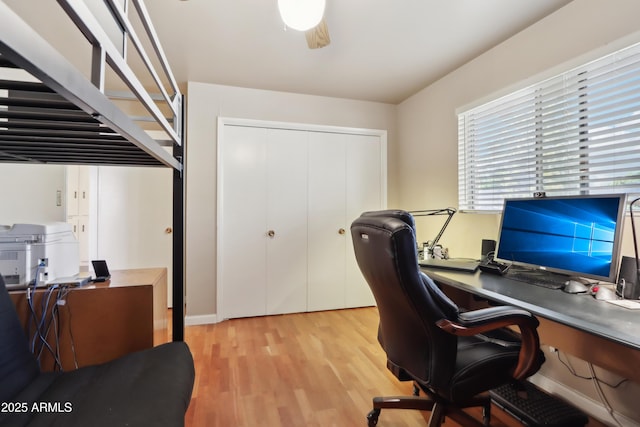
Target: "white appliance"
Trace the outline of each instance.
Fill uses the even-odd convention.
[[[44,284],[60,277],[73,276],[79,273],[79,245],[74,235],[70,224],[61,222],[42,224],[15,224],[11,226],[0,225],[0,271],[8,287],[12,285],[26,285],[31,283],[35,280],[38,284]]]

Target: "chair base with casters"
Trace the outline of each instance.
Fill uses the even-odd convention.
[[[440,426],[443,422],[446,415],[461,424],[467,426],[482,426],[486,427],[490,426],[491,406],[491,400],[488,393],[482,394],[463,402],[459,402],[454,405],[436,396],[430,390],[422,388],[426,396],[420,396],[420,388],[418,384],[414,382],[413,389],[414,391],[413,396],[395,396],[373,397],[373,408],[367,415],[368,427],[376,427],[382,409],[404,409],[426,411],[430,411],[431,413],[428,424],[429,427],[433,427]],[[482,422],[475,419],[462,410],[469,407],[482,407]]]

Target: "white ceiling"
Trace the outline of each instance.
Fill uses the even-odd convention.
[[[465,63],[570,2],[563,0],[327,0],[326,17],[332,44],[319,50],[308,50],[304,34],[284,27],[277,9],[277,0],[145,0],[177,80],[181,82],[192,81],[392,103],[398,103]]]
[[[570,2],[572,0],[328,0],[325,16],[332,42],[325,48],[312,50],[307,47],[304,33],[285,28],[277,9],[277,0],[144,0],[177,80],[180,84],[191,81],[391,103],[398,103],[460,66]],[[70,23],[55,0],[0,0],[6,3],[69,59],[78,68],[88,73],[90,61],[84,60],[91,54],[90,46]]]

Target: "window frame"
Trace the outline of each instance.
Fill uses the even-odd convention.
[[[548,195],[579,195],[623,192],[640,196],[640,172],[637,177],[620,175],[632,171],[634,163],[640,167],[640,44],[637,42],[555,75],[475,106],[458,111],[458,188],[459,210],[466,212],[500,212],[504,198],[529,197],[535,192],[544,192]],[[505,125],[506,133],[490,143],[482,139],[481,134],[491,135],[491,126],[498,127],[508,121],[521,124]],[[552,102],[562,104],[574,116],[562,124],[561,113],[550,113]],[[606,83],[610,73],[614,82],[619,68],[628,67],[631,76],[619,83]],[[560,147],[548,154],[556,139],[556,132],[560,135],[557,140]],[[624,167],[609,173],[609,168],[619,163]],[[504,165],[517,157],[517,162],[513,168]],[[607,105],[598,103],[614,103],[616,110],[609,111]],[[507,140],[525,136],[521,143]],[[500,179],[500,175],[515,174],[513,178]],[[510,185],[517,184],[515,191],[508,191]],[[624,150],[618,159],[618,147]],[[598,120],[611,120],[600,125]],[[523,131],[513,130],[522,125]],[[502,116],[503,110],[510,114]],[[633,153],[636,144],[639,149]],[[600,185],[608,180],[610,184]]]

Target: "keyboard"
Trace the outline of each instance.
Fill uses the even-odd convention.
[[[450,270],[470,272],[475,272],[479,265],[479,261],[471,259],[462,258],[458,258],[442,259],[435,258],[433,259],[420,260],[419,263],[420,267],[447,269]]]
[[[526,426],[569,427],[582,427],[587,424],[588,418],[586,414],[562,400],[547,394],[529,382],[525,381],[502,386],[489,392],[491,399],[496,405],[512,415]]]
[[[509,269],[504,273],[504,277],[514,280],[523,282],[546,288],[551,289],[563,289],[565,282],[569,279],[565,276],[559,275],[547,272],[534,271],[514,270]]]

